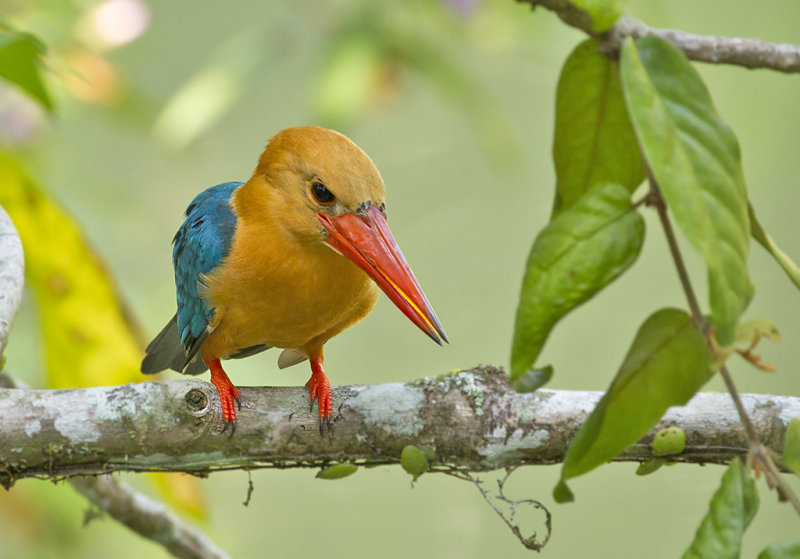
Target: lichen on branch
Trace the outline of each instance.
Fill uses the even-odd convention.
[[[485,471],[523,465],[550,464],[562,461],[570,440],[601,396],[600,392],[545,390],[520,395],[509,386],[506,373],[497,367],[483,366],[407,383],[334,387],[334,432],[320,437],[315,414],[309,412],[307,389],[291,387],[240,387],[242,406],[235,436],[225,436],[215,386],[199,380],[178,380],[70,390],[26,390],[0,387],[0,483],[8,489],[18,479],[28,477],[56,478],[121,471],[180,471],[202,476],[217,470],[248,468],[320,467],[333,462],[396,464],[405,445],[428,446],[437,453],[433,469]],[[657,429],[676,425],[688,433],[686,450],[674,460],[701,463],[726,462],[748,451],[748,443],[728,395],[700,393],[685,407],[671,408],[651,433],[620,456],[618,460],[645,460],[652,456],[649,443]],[[800,398],[759,395],[742,396],[764,443],[779,453],[789,418],[800,415]],[[7,376],[0,386],[11,385]]]

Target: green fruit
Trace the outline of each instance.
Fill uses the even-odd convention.
[[[340,479],[351,475],[356,472],[358,468],[355,464],[347,463],[337,463],[329,466],[319,471],[316,476],[317,478],[330,480],[335,479]]]
[[[414,480],[415,480],[429,469],[429,462],[423,450],[413,445],[407,445],[402,451],[400,461],[401,459],[401,465],[405,471],[412,475]]]
[[[656,433],[652,443],[653,453],[656,456],[663,456],[682,453],[685,448],[686,434],[680,427],[669,427]]]

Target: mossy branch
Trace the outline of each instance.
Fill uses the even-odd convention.
[[[600,397],[600,392],[541,390],[531,394],[518,394],[508,385],[506,373],[499,368],[484,366],[412,382],[365,386],[342,386],[333,388],[335,412],[334,432],[320,437],[316,414],[310,412],[306,388],[240,387],[242,404],[235,436],[225,435],[215,386],[199,380],[179,380],[73,390],[36,390],[0,389],[0,483],[7,488],[22,477],[56,478],[121,471],[176,471],[199,475],[225,469],[320,467],[332,462],[398,464],[402,448],[409,444],[430,446],[438,455],[434,468],[483,471],[529,464],[550,464],[562,461],[570,440]],[[687,449],[673,460],[696,463],[725,463],[748,452],[749,444],[729,395],[700,393],[685,407],[671,409],[649,435],[616,459],[631,461],[650,459],[649,442],[656,430],[676,425],[687,433]],[[800,415],[800,398],[743,394],[742,399],[764,444],[780,453],[788,419]]]

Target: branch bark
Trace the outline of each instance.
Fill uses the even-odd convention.
[[[316,415],[309,413],[308,394],[304,388],[240,387],[242,406],[235,436],[225,436],[215,386],[199,380],[180,380],[72,390],[34,390],[0,389],[0,417],[4,418],[0,435],[0,483],[8,489],[19,478],[36,477],[56,478],[121,471],[177,471],[200,475],[227,469],[320,467],[332,462],[397,464],[404,445],[428,445],[438,454],[435,469],[482,471],[528,464],[550,464],[562,461],[570,440],[602,394],[598,392],[540,390],[531,394],[518,394],[508,385],[506,373],[497,367],[481,367],[407,383],[334,387],[333,396],[337,408],[333,435],[320,437]],[[687,433],[687,449],[673,460],[694,463],[725,463],[748,452],[749,443],[728,394],[700,393],[686,407],[672,408],[650,434],[616,459],[634,461],[652,458],[649,443],[657,430],[675,424]],[[742,395],[743,401],[764,444],[780,453],[789,418],[800,415],[800,397]]]
[[[789,44],[777,44],[755,39],[700,35],[688,33],[679,30],[654,28],[637,19],[624,17],[619,18],[609,31],[597,34],[593,29],[593,22],[590,14],[568,0],[518,0],[553,11],[564,23],[581,30],[600,41],[603,51],[610,54],[618,52],[624,39],[629,36],[635,39],[648,35],[655,35],[670,42],[686,54],[689,59],[707,63],[736,65],[751,69],[765,68],[786,73],[800,73],[800,46]]]
[[[184,559],[228,559],[229,555],[220,549],[201,531],[179,518],[164,505],[134,490],[129,486],[108,476],[78,476],[70,479],[72,486],[80,493],[102,511],[140,535],[161,545],[173,556]]]
[[[668,41],[684,52],[689,59],[702,62],[717,64],[732,64],[751,69],[765,68],[786,73],[800,73],[800,46],[789,44],[776,44],[757,39],[698,35],[672,29],[661,29],[650,27],[637,19],[622,17],[613,27],[609,40],[619,50],[625,37],[630,36],[635,39],[648,35],[655,35]]]
[[[0,205],[0,359],[2,357],[13,321],[22,299],[24,280],[24,261],[22,244],[13,223],[5,210]]]

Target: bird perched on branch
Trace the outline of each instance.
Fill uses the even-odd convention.
[[[448,339],[385,222],[385,185],[374,163],[360,148],[339,132],[316,127],[294,127],[278,133],[268,143],[251,178],[246,183],[230,182],[212,187],[199,194],[187,208],[185,221],[173,239],[173,256],[178,308],[175,316],[148,346],[141,368],[145,375],[167,369],[195,375],[211,369],[211,380],[219,392],[223,422],[234,427],[239,393],[224,371],[220,360],[250,356],[272,347],[284,348],[277,361],[280,369],[310,359],[312,374],[308,383],[312,405],[318,401],[320,428],[332,417],[331,383],[323,370],[323,344],[364,317],[375,307],[379,286],[395,304],[419,328],[440,345]]]

